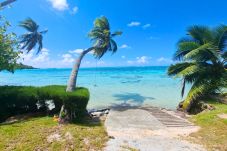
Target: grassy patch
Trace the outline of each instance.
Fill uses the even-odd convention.
[[[212,101],[209,102],[209,103],[215,106],[216,109],[212,111],[205,112],[195,115],[191,118],[191,121],[200,126],[201,126],[201,129],[197,132],[190,135],[197,140],[196,141],[196,142],[200,142],[207,147],[208,150],[217,150],[226,151],[227,149],[227,119],[222,119],[217,116],[218,115],[224,113],[226,113],[227,115],[227,105],[225,104],[219,103]]]
[[[0,150],[5,151],[3,150],[9,151],[14,150],[16,151],[48,150],[58,151],[63,150],[76,150],[80,151],[93,150],[101,150],[104,146],[108,138],[103,125],[104,124],[100,124],[88,122],[79,123],[63,125],[61,127],[58,123],[53,121],[52,117],[39,117],[37,118],[32,118],[28,120],[12,124],[4,125],[0,125]],[[58,139],[52,139],[54,135],[58,135]]]

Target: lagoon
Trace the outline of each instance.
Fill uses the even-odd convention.
[[[81,68],[79,72],[78,81],[78,86],[87,87],[90,91],[90,100],[88,106],[89,109],[98,108],[103,108],[109,106],[113,106],[122,104],[127,105],[150,105],[154,106],[167,108],[171,109],[175,109],[177,105],[181,99],[180,94],[180,89],[181,83],[180,79],[174,79],[170,77],[166,74],[168,67],[158,66],[153,66],[149,67],[113,67],[91,68]],[[33,86],[56,85],[64,85],[66,84],[71,71],[71,69],[67,68],[61,69],[34,69],[16,70],[14,74],[5,71],[0,73],[0,85],[22,85]]]

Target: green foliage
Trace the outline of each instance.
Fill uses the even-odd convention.
[[[5,21],[4,17],[0,16],[0,71],[5,70],[9,70],[7,71],[13,72],[16,64],[16,62],[19,56],[19,52],[16,52],[13,50],[18,48],[18,44],[16,34],[7,32],[7,30],[10,25],[11,24],[7,21]]]
[[[21,22],[20,22],[19,26],[20,26],[27,30],[29,32],[24,34],[19,38],[21,39],[20,42],[22,45],[21,49],[24,49],[28,51],[26,52],[30,52],[36,45],[38,45],[38,49],[37,53],[38,53],[42,50],[43,46],[43,42],[42,44],[43,38],[43,33],[44,35],[47,31],[48,30],[40,31],[39,30],[39,26],[35,21],[30,18],[28,18]]]
[[[189,136],[196,138],[195,141],[198,142],[198,140],[205,146],[206,146],[208,150],[220,150],[226,151],[227,149],[227,119],[223,119],[218,116],[220,115],[227,114],[227,105],[219,102],[217,100],[213,99],[207,99],[206,102],[215,107],[215,109],[211,111],[203,112],[196,115],[192,116],[191,121],[200,126],[202,128],[197,132],[192,134]]]
[[[53,117],[30,117],[26,116],[20,116],[19,121],[14,123],[8,124],[0,124],[0,151],[31,151],[38,150],[61,151],[69,150],[72,151],[86,151],[91,150],[98,151],[102,150],[108,140],[108,136],[102,123],[90,121],[91,120],[82,121],[78,123],[72,123],[66,124],[59,126],[57,121],[53,121]],[[56,133],[60,135],[61,141],[54,141],[50,143],[47,138]]]
[[[85,88],[77,88],[75,91],[71,92],[65,92],[65,86],[62,86],[55,85],[51,86],[40,87],[20,86],[1,86],[0,89],[0,104],[1,102],[0,111],[0,121],[4,120],[5,119],[10,116],[27,113],[42,112],[47,111],[48,109],[47,101],[52,100],[54,104],[55,108],[51,112],[57,113],[59,112],[61,107],[64,102],[65,105],[67,110],[71,112],[76,114],[76,116],[80,116],[86,111],[86,107],[89,99],[89,93],[87,89]]]
[[[191,106],[193,102],[198,100],[199,98],[222,90],[222,88],[226,88],[227,84],[227,73],[226,54],[227,30],[227,26],[221,25],[212,29],[205,26],[192,26],[188,28],[188,36],[182,39],[178,43],[178,49],[174,55],[174,59],[180,61],[174,65],[171,65],[168,70],[168,75],[183,79],[182,94],[183,97],[185,85],[187,83],[193,84],[183,104],[183,108],[189,112]]]
[[[89,36],[93,42],[94,43],[93,48],[94,46],[94,55],[98,58],[100,59],[107,51],[114,53],[116,52],[118,48],[117,47],[117,43],[112,39],[116,36],[118,36],[122,34],[122,32],[121,31],[117,31],[113,33],[111,33],[110,28],[110,26],[107,18],[103,16],[104,17],[97,18],[94,23],[94,27],[89,34]]]
[[[37,69],[31,66],[22,64],[23,63],[19,63],[15,65],[15,69]]]

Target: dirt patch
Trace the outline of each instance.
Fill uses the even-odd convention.
[[[225,113],[221,114],[218,114],[217,116],[222,119],[227,119],[227,114],[223,114]]]

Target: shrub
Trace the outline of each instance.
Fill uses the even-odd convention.
[[[88,89],[84,88],[78,88],[73,92],[65,92],[66,86],[52,85],[50,86],[39,87],[25,86],[0,86],[0,121],[2,121],[11,116],[27,113],[43,112],[48,111],[48,106],[47,101],[52,100],[55,108],[51,109],[52,113],[57,113],[61,110],[60,109],[64,102],[66,108],[71,112],[75,114],[77,117],[82,115],[86,110],[86,107],[88,103],[89,99],[89,93]]]

